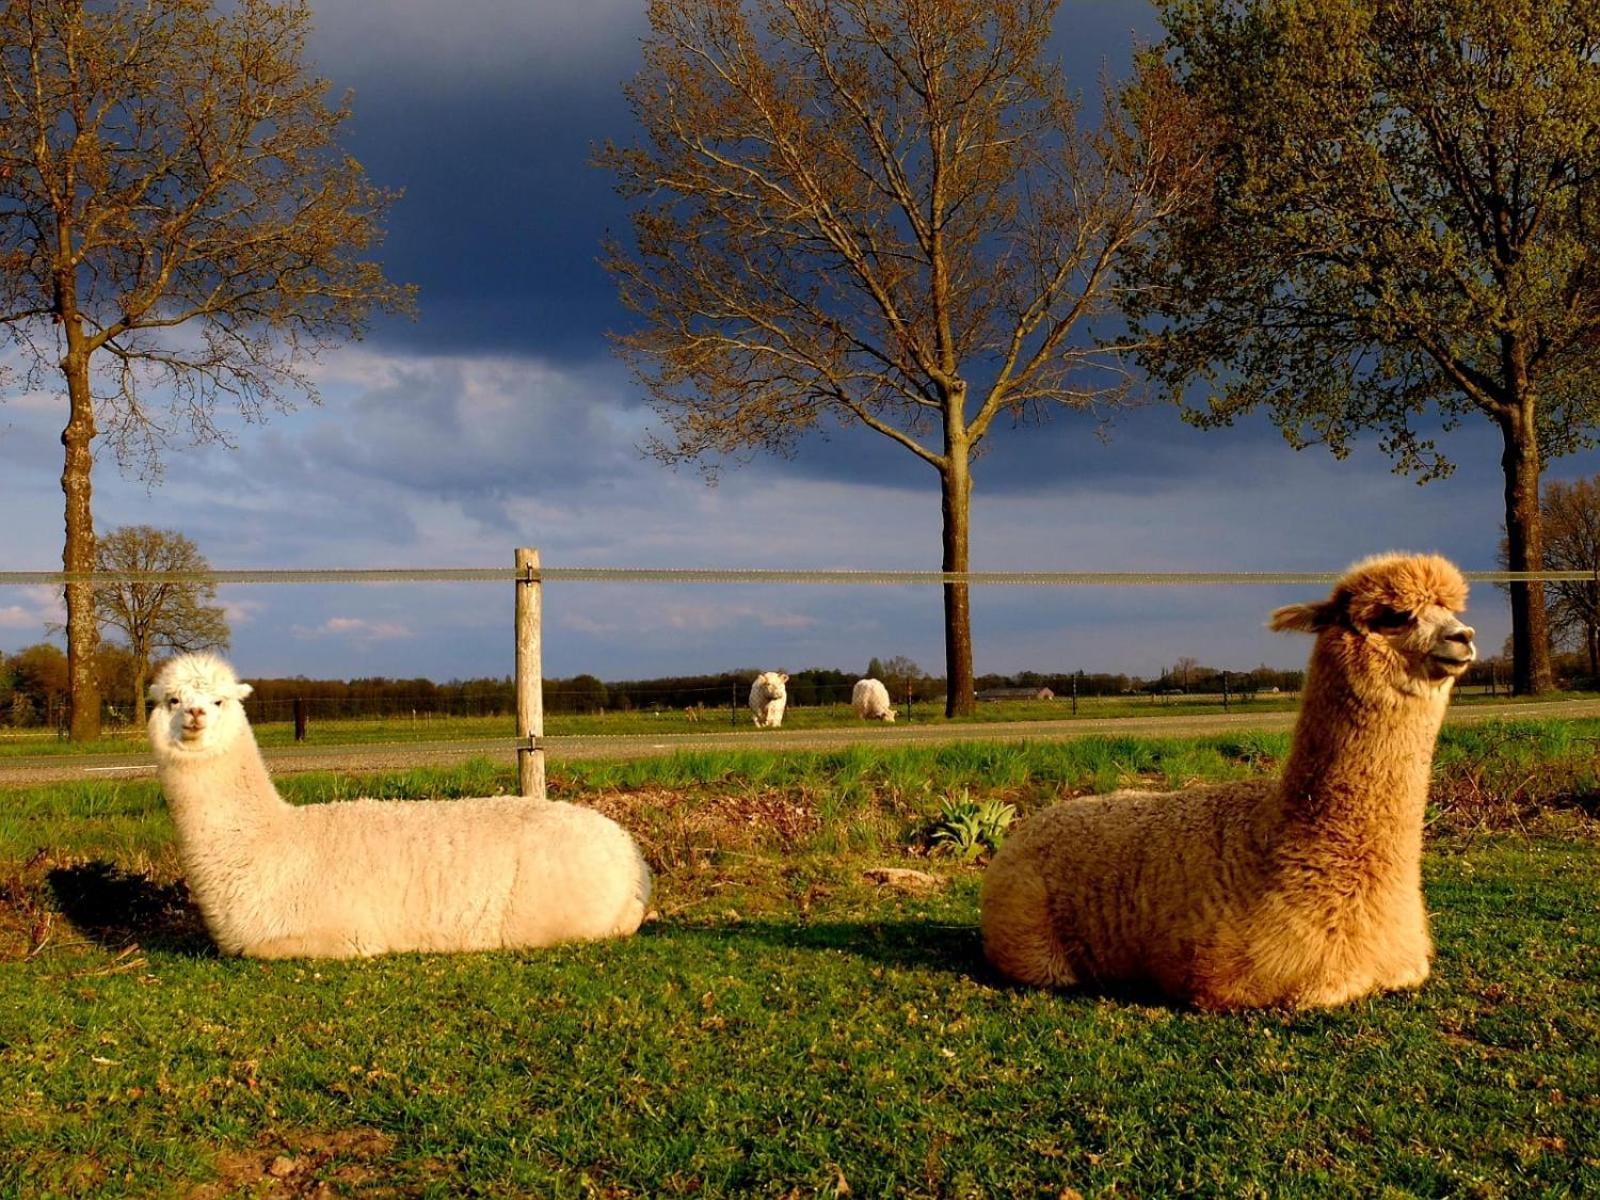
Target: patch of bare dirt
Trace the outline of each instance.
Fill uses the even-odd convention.
[[[317,1200],[352,1194],[373,1198],[405,1197],[421,1194],[422,1186],[394,1184],[386,1162],[395,1147],[394,1137],[373,1129],[271,1131],[260,1136],[253,1148],[223,1152],[216,1160],[217,1178],[188,1190],[186,1200],[222,1200],[235,1197],[310,1198]]]
[[[595,796],[587,801],[593,808],[628,828],[645,846],[648,857],[671,860],[673,848],[696,847],[711,849],[792,848],[816,833],[821,821],[809,798],[777,790],[720,792],[650,789],[633,792],[615,792]]]

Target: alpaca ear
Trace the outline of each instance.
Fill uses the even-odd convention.
[[[252,694],[253,690],[252,686],[246,683],[238,683],[233,690],[233,698],[240,701],[243,700]]]
[[[1328,602],[1318,603],[1305,603],[1286,606],[1274,610],[1269,618],[1268,627],[1275,631],[1301,632],[1314,634],[1334,624],[1332,607]]]
[[[779,677],[780,681],[785,683],[789,680],[789,676],[786,674],[780,674]]]

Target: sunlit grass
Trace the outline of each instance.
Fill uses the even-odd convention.
[[[1376,998],[1330,1013],[1203,1016],[1134,1000],[1008,989],[986,972],[975,927],[980,870],[925,852],[927,830],[951,795],[1034,808],[1101,783],[1153,785],[1271,773],[1288,736],[865,748],[797,755],[750,751],[553,767],[552,794],[600,806],[635,831],[657,871],[659,917],[631,940],[533,953],[394,957],[357,964],[220,960],[180,903],[170,824],[153,781],[103,782],[0,791],[0,1099],[0,1195],[100,1196],[330,1194],[608,1196],[1061,1196],[1583,1195],[1600,1188],[1600,905],[1600,847],[1546,836],[1434,839],[1425,866],[1439,952],[1434,977],[1419,994]],[[1600,723],[1445,731],[1439,784],[1544,766],[1543,779],[1582,779]],[[279,780],[296,804],[370,795],[428,798],[511,790],[511,769],[483,763],[358,777],[322,772]],[[880,865],[916,866],[936,882],[922,893],[879,888],[862,871]]]

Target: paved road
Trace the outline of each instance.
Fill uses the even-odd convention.
[[[559,736],[546,738],[547,758],[552,763],[580,759],[648,757],[676,752],[759,748],[809,750],[860,745],[934,744],[978,740],[1060,740],[1097,734],[1136,736],[1204,736],[1242,730],[1289,729],[1295,717],[1293,711],[1031,721],[952,725],[940,723],[805,730],[695,732],[664,735]],[[265,749],[267,764],[277,774],[320,770],[375,771],[450,764],[477,758],[514,763],[515,743],[510,739],[346,745],[301,745]],[[136,753],[36,757],[27,759],[0,759],[0,787],[106,778],[135,778],[154,774],[147,751]],[[1479,704],[1451,708],[1447,723],[1468,724],[1507,718],[1528,719],[1600,717],[1600,699],[1507,705]]]

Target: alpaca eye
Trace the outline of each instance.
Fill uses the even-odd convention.
[[[178,698],[169,698],[167,703],[169,708],[177,708],[180,702]]]
[[[1412,613],[1396,610],[1383,610],[1371,618],[1368,623],[1369,628],[1375,631],[1386,632],[1399,630],[1413,623],[1415,619]]]

